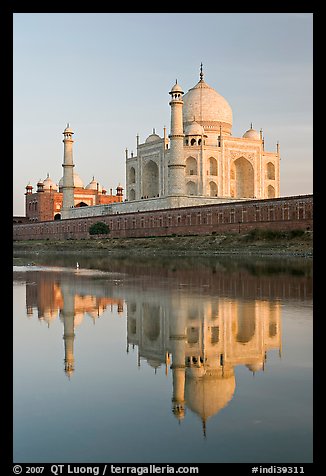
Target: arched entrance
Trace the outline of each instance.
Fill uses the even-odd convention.
[[[252,164],[248,160],[243,157],[240,157],[234,161],[235,181],[235,198],[254,198],[254,170]]]
[[[159,172],[157,164],[151,160],[143,168],[142,186],[143,194],[143,198],[151,198],[159,196]]]
[[[191,181],[188,181],[186,185],[186,191],[187,195],[196,195],[197,193],[197,188],[195,183]]]
[[[209,175],[217,176],[218,175],[217,170],[217,160],[215,158],[211,157],[209,159]]]
[[[135,176],[136,178],[135,168],[133,167],[131,167],[129,173],[129,183],[135,183]]]
[[[209,195],[212,196],[217,197],[218,195],[218,188],[216,183],[212,181],[209,184]]]
[[[186,160],[186,175],[196,175],[198,174],[197,167],[197,162],[195,158],[190,156]]]
[[[269,185],[267,189],[267,197],[270,198],[275,198],[275,188],[273,186]]]
[[[131,189],[129,193],[129,200],[131,201],[135,200],[135,190],[133,189]]]

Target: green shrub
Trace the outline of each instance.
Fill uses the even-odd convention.
[[[96,222],[89,227],[89,233],[90,235],[107,234],[110,232],[109,228],[107,224],[103,222]]]

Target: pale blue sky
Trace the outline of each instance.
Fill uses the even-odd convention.
[[[204,80],[229,101],[233,111],[233,136],[242,136],[252,123],[257,130],[263,129],[266,150],[274,151],[279,140],[281,153],[281,196],[312,193],[313,157],[313,13],[14,13],[13,18],[13,153],[13,215],[24,215],[24,199],[25,187],[29,180],[35,189],[37,181],[49,175],[57,184],[62,175],[63,146],[62,133],[68,121],[75,133],[74,155],[75,169],[86,186],[94,176],[107,190],[116,188],[119,182],[125,187],[125,148],[136,153],[136,136],[138,132],[142,143],[154,129],[162,137],[164,126],[170,128],[169,90],[177,78],[185,93],[199,81],[199,63],[203,62]]]

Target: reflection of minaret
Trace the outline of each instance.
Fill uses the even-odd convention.
[[[185,388],[185,348],[186,344],[185,321],[185,314],[183,308],[182,303],[178,302],[173,302],[170,317],[170,342],[172,357],[172,363],[171,367],[173,376],[173,391],[172,404],[173,402],[172,410],[179,422],[184,418],[185,412],[185,400],[184,396]]]
[[[74,330],[74,313],[75,315],[74,295],[69,292],[69,288],[66,288],[64,284],[62,284],[63,306],[61,313],[62,319],[63,317],[64,331],[63,339],[64,341],[65,357],[64,361],[65,365],[64,369],[67,376],[70,377],[74,371],[74,339],[75,335]]]
[[[64,149],[63,172],[63,185],[62,189],[63,193],[63,198],[61,214],[62,218],[69,218],[69,209],[74,206],[74,189],[73,166],[74,168],[73,159],[73,142],[72,136],[74,133],[70,127],[68,123],[67,126],[63,133],[64,137],[63,141],[64,145]]]

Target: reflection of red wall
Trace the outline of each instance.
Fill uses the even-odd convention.
[[[275,230],[308,229],[313,230],[313,195],[308,195],[270,199],[244,201],[233,203],[227,203],[175,209],[105,215],[83,218],[66,219],[59,222],[34,223],[29,225],[19,224],[14,225],[14,239],[46,239],[89,238],[88,230],[91,225],[100,220],[106,223],[109,227],[111,237],[131,237],[164,236],[175,234],[187,235],[192,234],[202,235],[216,233],[231,232],[235,233],[244,232],[257,228]]]
[[[27,280],[26,293],[26,306],[29,308],[37,307],[39,317],[46,315],[55,314],[64,307],[64,303],[59,280],[59,275],[53,275],[52,273],[48,275],[43,273],[42,278],[38,272],[32,273],[33,272],[27,274],[30,278]],[[82,295],[75,294],[75,313],[90,313],[94,311],[100,311],[102,312],[109,307],[115,307],[118,313],[123,312],[123,307],[124,301],[121,299],[106,297],[100,297],[89,295]]]

